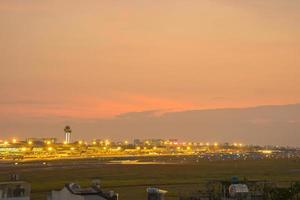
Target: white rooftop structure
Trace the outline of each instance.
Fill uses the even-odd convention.
[[[86,188],[81,188],[79,184],[74,183],[70,183],[65,185],[65,186],[62,190],[58,191],[52,191],[50,195],[48,196],[48,200],[118,200],[118,194],[112,191],[108,192],[103,192],[98,185],[96,185]]]
[[[242,196],[245,197],[248,195],[249,191],[249,189],[247,185],[245,184],[231,184],[229,187],[229,193],[231,197],[238,197]]]

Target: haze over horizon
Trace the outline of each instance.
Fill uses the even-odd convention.
[[[167,0],[163,1],[137,0],[114,1],[52,0],[39,1],[33,0],[2,0],[0,4],[0,139],[9,137],[50,136],[60,137],[64,125],[69,124],[80,133],[76,138],[136,138],[151,138],[155,137],[170,138],[225,141],[242,140],[242,142],[298,145],[300,125],[300,113],[299,109],[300,97],[300,25],[300,2],[296,0],[254,0],[250,1],[218,0]],[[254,107],[267,104],[268,109],[249,114],[249,107]],[[224,115],[222,108],[241,108],[240,112],[231,109]],[[217,114],[211,110],[206,113],[206,109],[216,109]]]

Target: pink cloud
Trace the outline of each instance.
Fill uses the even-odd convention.
[[[252,100],[246,101],[228,100],[225,98],[210,100],[187,101],[184,99],[158,96],[124,93],[114,93],[102,97],[94,95],[69,96],[59,95],[49,95],[33,94],[31,93],[30,98],[21,94],[17,95],[3,95],[7,98],[0,101],[0,115],[5,117],[9,116],[13,117],[18,116],[47,117],[56,116],[81,119],[82,118],[88,118],[92,119],[99,118],[111,118],[129,112],[133,112],[156,111],[152,113],[157,116],[161,115],[167,112],[190,110],[228,108],[242,108],[261,105],[259,101]],[[275,105],[284,104],[280,100],[274,101],[266,99],[265,102],[270,105]],[[252,123],[266,123],[266,121],[254,121]]]
[[[61,100],[57,102],[39,103],[47,100],[45,99],[41,99],[35,103],[35,101],[30,101],[30,103],[25,103],[28,101],[17,101],[17,102],[1,104],[0,107],[3,115],[16,115],[39,116],[58,116],[76,118],[102,118],[113,117],[123,113],[132,112],[138,112],[150,110],[158,110],[157,114],[161,114],[168,111],[175,111],[191,109],[196,107],[191,103],[164,98],[139,95],[121,95],[121,97],[117,98],[106,99],[92,96],[85,96],[73,97]]]

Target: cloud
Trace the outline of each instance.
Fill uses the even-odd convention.
[[[121,113],[135,113],[136,115],[140,112],[150,111],[151,115],[156,116],[160,115],[166,112],[184,110],[196,108],[193,104],[187,102],[159,97],[128,94],[115,95],[117,96],[99,98],[96,96],[90,96],[86,95],[69,97],[64,97],[51,101],[51,97],[37,97],[30,99],[16,96],[0,101],[0,107],[2,111],[2,115],[19,115],[35,117],[35,116],[44,117],[51,116],[75,118],[81,119],[84,118],[94,119],[99,118],[124,117]]]
[[[152,118],[155,117],[162,115],[162,113],[164,113],[168,111],[158,110],[151,110],[149,111],[135,112],[123,113],[119,115],[116,116],[116,118],[129,119],[148,118]]]
[[[38,136],[63,138],[63,127],[67,124],[71,125],[74,132],[74,138],[90,140],[96,138],[108,138],[116,140],[139,138],[177,138],[182,141],[192,140],[202,142],[213,141],[226,142],[241,142],[251,144],[269,144],[296,145],[300,138],[298,131],[300,128],[300,104],[293,105],[265,106],[246,108],[180,111],[174,112],[167,112],[159,116],[155,116],[159,110],[151,110],[143,112],[133,112],[125,113],[113,118],[99,118],[95,119],[62,117],[54,116],[48,117],[28,118],[18,115],[13,118],[9,118],[6,116],[0,116],[0,129],[1,137],[10,137],[14,136],[23,137],[38,137]]]

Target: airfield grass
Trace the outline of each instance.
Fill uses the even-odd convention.
[[[11,173],[12,170],[21,175],[22,179],[32,183],[32,194],[31,199],[36,200],[45,200],[50,190],[63,188],[64,184],[70,182],[80,183],[84,186],[88,186],[93,178],[99,178],[101,181],[102,188],[109,190],[111,189],[119,193],[119,200],[146,200],[146,188],[150,186],[158,187],[169,191],[166,197],[167,200],[173,200],[178,199],[178,195],[198,190],[201,184],[208,180],[215,179],[229,179],[233,176],[245,177],[249,179],[254,179],[278,181],[295,181],[300,180],[300,160],[257,160],[253,161],[201,161],[197,163],[175,164],[149,164],[141,165],[103,164],[81,167],[78,161],[78,165],[63,167],[43,167],[37,168],[27,167],[23,167],[11,169],[0,169],[0,179],[3,180],[7,178],[7,173]]]

